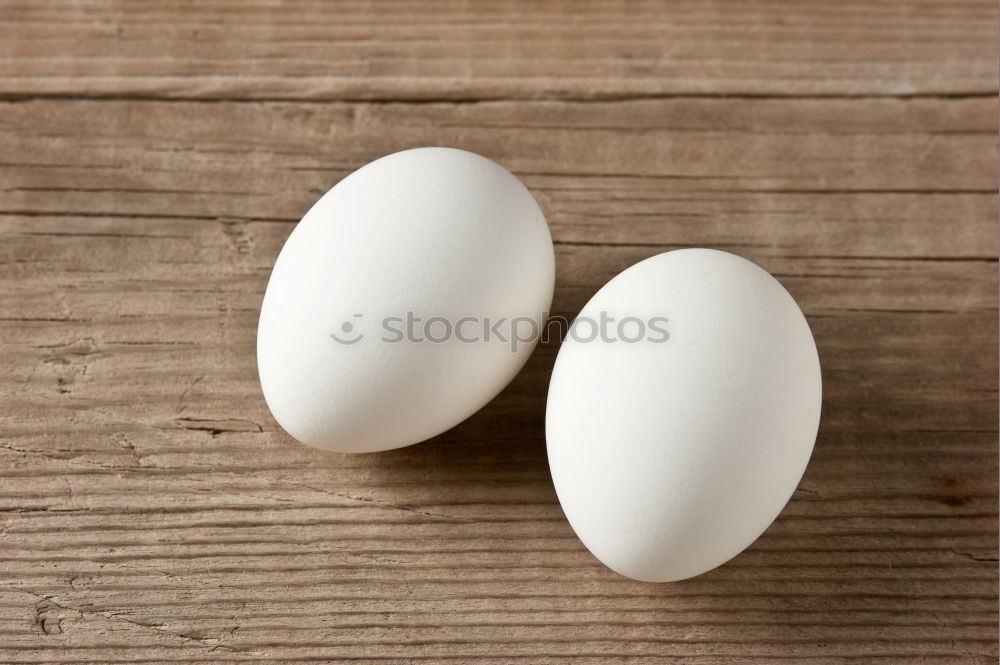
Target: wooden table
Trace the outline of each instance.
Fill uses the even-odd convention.
[[[997,10],[993,0],[846,2],[360,2],[1,2],[0,7],[0,503],[0,663],[314,662],[430,663],[995,663],[997,655]],[[572,316],[608,278],[640,259],[681,246],[717,247],[747,256],[775,274],[803,306],[819,345],[825,383],[824,417],[811,466],[781,518],[744,554],[709,574],[677,584],[651,585],[620,578],[593,559],[570,531],[553,492],[544,452],[543,405],[556,344],[542,346],[512,385],[482,412],[436,440],[395,452],[362,456],[331,455],[296,444],[271,419],[258,388],[254,355],[257,314],[270,268],[286,236],[315,199],[347,173],[379,155],[422,144],[458,146],[488,155],[516,173],[536,196],[550,221],[558,258],[554,312]]]

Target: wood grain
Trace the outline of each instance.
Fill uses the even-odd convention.
[[[0,488],[0,663],[368,662],[373,663],[991,663],[997,659],[997,35],[994,3],[927,2],[845,3],[267,3],[0,2],[0,55]],[[801,303],[817,338],[824,375],[823,423],[810,468],[782,516],[751,548],[720,569],[686,582],[651,586],[618,577],[589,556],[564,520],[548,476],[542,423],[548,375],[558,344],[542,345],[513,384],[479,414],[431,442],[379,455],[343,456],[307,449],[278,429],[259,394],[254,355],[256,317],[270,267],[293,225],[320,194],[356,167],[387,152],[428,144],[460,146],[490,156],[514,171],[537,196],[550,222],[557,251],[556,313],[572,316],[614,274],[644,257],[686,245],[737,251],[774,273]]]
[[[162,3],[5,1],[0,21],[17,38],[0,41],[0,57],[8,68],[0,83],[7,96],[45,96],[399,100],[535,98],[585,99],[687,94],[866,96],[993,94],[997,80],[995,3],[898,0],[841,3],[793,2],[583,0],[546,3],[504,0],[489,3],[399,0],[332,3],[310,0],[281,3],[216,0]]]

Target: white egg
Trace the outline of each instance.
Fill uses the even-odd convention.
[[[559,500],[575,532],[598,559],[618,573],[641,581],[662,582],[688,578],[718,567],[750,545],[780,513],[802,477],[815,442],[821,409],[821,373],[816,347],[807,322],[791,296],[771,275],[751,262],[728,253],[705,249],[685,249],[658,255],[634,265],[611,280],[587,303],[560,349],[550,383],[546,419],[549,462]],[[604,316],[604,336],[588,341]]]
[[[420,148],[389,155],[352,173],[323,196],[296,226],[277,258],[262,304],[257,341],[259,376],[266,402],[278,423],[295,438],[314,447],[343,452],[371,452],[401,447],[430,438],[456,425],[482,407],[514,377],[533,350],[533,340],[514,345],[511,336],[528,337],[532,323],[540,328],[551,301],[554,279],[554,254],[548,227],[536,200],[512,174],[488,159],[466,151],[444,148]],[[508,323],[520,320],[516,331]]]

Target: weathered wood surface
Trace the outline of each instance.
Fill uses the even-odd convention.
[[[325,4],[1,2],[0,17],[0,575],[0,663],[142,662],[663,663],[795,662],[991,663],[997,658],[997,197],[996,8],[992,2],[752,3]],[[794,499],[761,539],[731,563],[693,580],[664,586],[631,582],[603,568],[586,552],[563,519],[548,476],[541,419],[555,345],[542,346],[513,384],[478,415],[431,442],[391,453],[355,457],[321,453],[294,443],[271,420],[257,386],[254,353],[256,316],[270,267],[291,227],[317,197],[349,171],[382,154],[427,143],[466,147],[498,160],[520,176],[546,210],[557,246],[556,312],[572,316],[609,277],[639,259],[680,246],[711,246],[739,252],[776,274],[800,302],[816,335],[824,371],[824,417],[813,461]]]
[[[579,99],[680,94],[825,95],[940,95],[991,94],[996,88],[996,3],[919,0],[764,2],[682,0],[678,2],[598,0],[460,2],[397,0],[334,3],[317,0],[238,2],[222,0],[140,3],[75,0],[66,1],[6,0],[0,8],[0,25],[11,38],[0,40],[0,88],[6,96],[237,98],[324,99],[477,99],[557,97]]]

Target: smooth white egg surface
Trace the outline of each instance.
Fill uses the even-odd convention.
[[[527,340],[533,324],[539,330],[551,301],[554,281],[554,252],[547,224],[534,198],[513,175],[493,161],[467,151],[444,148],[419,148],[389,155],[355,171],[325,194],[297,225],[278,256],[262,302],[256,350],[260,380],[266,402],[278,423],[295,438],[314,447],[343,452],[374,452],[420,442],[453,427],[482,407],[517,374],[538,340]]]
[[[755,264],[729,253],[705,249],[685,249],[654,256],[627,269],[604,286],[583,309],[560,348],[550,383],[546,419],[548,456],[558,498],[575,532],[598,559],[620,574],[642,581],[661,582],[685,579],[712,570],[748,547],[780,513],[803,475],[816,439],[821,407],[821,375],[817,351],[810,328],[795,301],[776,279]]]

